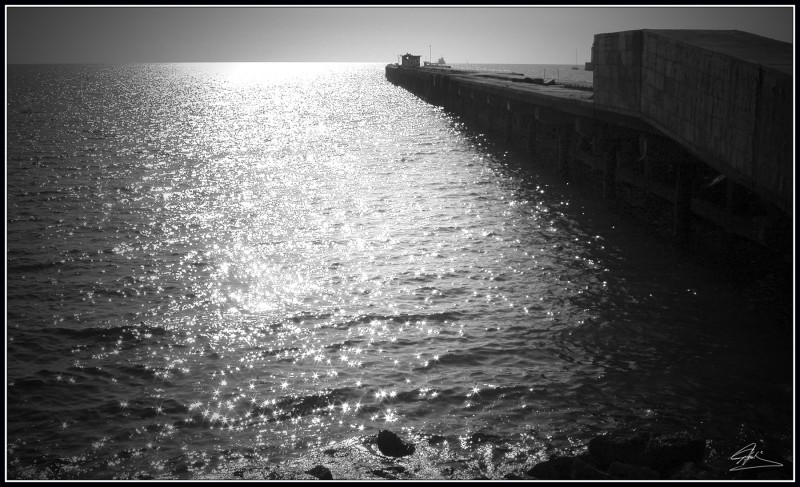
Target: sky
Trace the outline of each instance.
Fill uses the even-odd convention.
[[[791,43],[794,39],[794,7],[544,7],[540,6],[486,7],[206,7],[44,7],[6,6],[6,63],[240,62],[396,62],[399,54],[410,53],[435,60],[442,55],[448,63],[549,64],[571,64],[589,61],[594,34],[637,29],[736,29]]]

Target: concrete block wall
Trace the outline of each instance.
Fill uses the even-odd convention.
[[[793,84],[792,76],[784,72],[767,68],[761,68],[761,80],[757,107],[755,143],[755,159],[758,166],[755,176],[756,185],[770,188],[778,194],[783,201],[790,205],[793,199],[794,178],[793,173],[794,166],[793,149],[794,134],[792,109],[794,105],[792,92]]]
[[[641,31],[627,31],[617,33],[596,35],[593,50],[594,73],[593,71],[594,100],[597,104],[639,113],[640,108],[641,65],[642,35]]]
[[[757,192],[785,210],[792,211],[793,160],[791,145],[793,136],[792,115],[793,98],[791,73],[734,56],[722,49],[706,48],[702,42],[687,42],[681,37],[658,31],[643,30],[595,35],[596,56],[594,78],[594,99],[596,104],[605,108],[634,112],[689,149],[711,166]]]
[[[754,176],[753,158],[754,125],[759,76],[759,66],[745,63],[720,53],[689,45],[653,32],[644,31],[643,42],[641,113],[681,141],[726,162],[730,168],[748,179]]]

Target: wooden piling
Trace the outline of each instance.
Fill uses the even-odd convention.
[[[602,148],[603,166],[603,196],[605,200],[610,201],[615,200],[617,195],[616,191],[617,157],[617,153],[615,145],[610,141],[605,141]]]

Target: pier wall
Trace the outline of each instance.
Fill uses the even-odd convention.
[[[615,201],[622,187],[638,191],[645,201],[661,201],[671,208],[672,232],[677,242],[685,242],[692,233],[693,220],[702,219],[730,232],[785,254],[791,250],[792,180],[793,161],[785,159],[787,148],[791,155],[792,121],[787,122],[784,98],[787,78],[778,70],[758,69],[758,82],[753,86],[752,67],[691,53],[672,41],[656,47],[654,57],[644,55],[655,44],[644,31],[597,36],[593,50],[595,92],[532,85],[520,75],[425,68],[408,69],[389,64],[386,68],[387,79],[430,102],[460,116],[464,121],[532,154],[531,163],[553,160],[566,176],[578,165],[597,175],[605,199]],[[704,70],[683,71],[671,56],[693,56]],[[728,75],[735,88],[720,88],[719,82]],[[739,96],[743,106],[731,106],[729,100]],[[749,127],[747,136],[735,133]],[[732,156],[733,150],[741,150],[743,155]],[[723,116],[723,123],[712,123]],[[680,90],[687,92],[682,100]]]
[[[793,102],[791,65],[792,45],[737,31],[686,31],[639,30],[599,35],[595,37],[598,58],[594,71],[595,102],[598,106],[639,116],[679,143],[722,174],[766,198],[785,212],[791,212],[793,204]]]
[[[596,104],[618,110],[623,110],[635,115],[641,112],[642,62],[642,31],[630,31],[596,36],[593,53],[595,57],[593,61],[594,70],[593,74],[594,88],[595,93],[594,100]]]

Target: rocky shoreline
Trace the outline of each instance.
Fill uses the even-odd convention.
[[[268,466],[242,469],[205,478],[227,478],[293,480],[381,479],[426,480],[630,480],[793,480],[793,464],[772,452],[754,451],[754,456],[742,455],[743,460],[713,459],[707,448],[706,441],[686,433],[660,434],[645,432],[607,434],[593,438],[577,455],[556,456],[531,464],[529,456],[493,445],[491,436],[477,432],[467,441],[478,450],[482,444],[489,446],[486,451],[496,450],[493,455],[468,458],[442,454],[448,443],[444,437],[434,435],[416,442],[405,439],[388,430],[381,430],[378,434],[349,441],[279,466]],[[759,454],[774,461],[764,462]]]
[[[241,455],[232,453],[214,467],[184,454],[166,462],[159,472],[139,471],[119,472],[112,478],[116,480],[450,480],[600,481],[609,480],[704,481],[727,480],[793,480],[794,471],[792,461],[753,442],[734,454],[729,448],[684,432],[661,433],[649,432],[611,432],[593,438],[585,444],[567,450],[532,446],[523,442],[512,442],[483,431],[476,432],[468,437],[446,437],[427,434],[399,434],[381,429],[377,434],[353,437],[323,447],[313,448],[293,459],[277,462],[260,459],[252,452]],[[67,468],[59,462],[46,462],[40,466],[15,472],[12,479],[100,479],[106,475]]]

